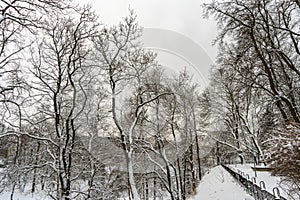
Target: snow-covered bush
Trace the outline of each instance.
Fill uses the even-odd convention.
[[[265,158],[267,162],[272,168],[272,175],[282,176],[284,181],[290,184],[291,188],[291,192],[300,192],[300,123],[290,122],[286,123],[279,125],[281,126],[275,127],[272,131],[272,137],[266,142],[267,146],[265,153]]]

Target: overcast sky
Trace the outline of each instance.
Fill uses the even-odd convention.
[[[216,23],[211,19],[203,19],[201,4],[205,2],[210,2],[210,0],[189,0],[185,1],[181,0],[76,0],[81,3],[88,3],[92,5],[94,9],[100,17],[100,19],[103,23],[110,24],[116,24],[124,17],[128,15],[128,9],[129,7],[134,10],[138,17],[138,21],[141,26],[145,28],[163,29],[172,31],[182,35],[188,38],[195,43],[200,46],[203,50],[198,57],[203,57],[204,61],[208,56],[211,63],[204,62],[204,65],[212,64],[216,56],[216,47],[212,47],[211,44],[216,35]]]

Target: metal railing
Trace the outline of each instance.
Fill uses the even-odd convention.
[[[252,177],[250,178],[249,174],[244,174],[243,172],[239,171],[238,173],[234,171],[228,167],[224,165],[222,165],[226,171],[227,171],[240,183],[251,196],[255,198],[255,200],[287,200],[287,199],[281,196],[280,193],[279,189],[277,187],[273,188],[273,194],[266,190],[266,185],[264,181],[260,181],[259,183],[256,182],[256,178],[254,177]]]

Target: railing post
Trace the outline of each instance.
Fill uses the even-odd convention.
[[[246,174],[247,180],[250,180],[250,178],[249,174]]]
[[[249,174],[246,174],[246,184],[247,190],[251,193],[252,193],[251,188],[250,178]]]
[[[266,199],[265,198],[265,193],[266,189],[265,182],[264,181],[260,181],[259,185],[260,187],[261,193],[260,191],[259,195],[260,193],[259,198],[262,200]]]
[[[275,200],[280,200],[281,199],[280,194],[280,192],[278,188],[276,187],[274,187],[273,190],[273,195],[275,196]]]
[[[266,190],[265,182],[264,181],[260,181],[260,186],[261,190]]]

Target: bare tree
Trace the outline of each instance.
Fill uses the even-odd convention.
[[[33,0],[27,1],[21,0],[7,1],[1,0],[0,5],[0,24],[1,28],[0,30],[1,34],[0,45],[0,76],[1,80],[0,91],[0,102],[2,117],[2,122],[9,126],[20,126],[20,121],[21,109],[19,108],[22,101],[22,97],[21,93],[25,91],[25,83],[22,72],[23,72],[21,61],[25,49],[27,49],[32,41],[30,39],[32,34],[36,33],[40,27],[40,23],[43,19],[43,15],[49,12],[59,12],[69,7],[66,1],[58,1],[54,0],[48,1],[43,1]],[[15,116],[14,110],[18,110]],[[16,122],[17,118],[19,121]]]
[[[63,17],[59,14],[45,19],[44,29],[37,37],[36,43],[31,48],[31,66],[27,69],[31,74],[29,83],[27,84],[31,87],[30,100],[29,107],[24,109],[28,116],[24,116],[24,120],[31,126],[30,130],[38,130],[17,133],[40,141],[44,146],[49,161],[40,162],[33,168],[40,168],[47,167],[51,175],[50,179],[55,179],[56,185],[56,191],[51,191],[51,187],[48,187],[50,196],[55,199],[70,199],[82,194],[80,190],[76,190],[77,181],[81,173],[78,169],[86,167],[77,165],[78,160],[74,160],[80,144],[78,140],[79,135],[78,130],[80,123],[79,118],[85,108],[87,99],[86,92],[86,88],[89,83],[88,76],[91,64],[89,60],[90,50],[88,46],[89,40],[94,33],[97,25],[95,16],[90,12],[88,8],[83,9],[69,14],[75,17]],[[42,130],[37,128],[42,123],[48,124],[49,129],[42,132],[36,132]]]
[[[143,50],[137,42],[137,38],[141,35],[141,31],[136,22],[136,16],[131,12],[130,16],[125,18],[123,23],[120,24],[111,28],[105,28],[100,32],[99,36],[95,38],[95,46],[99,53],[101,62],[100,65],[106,72],[111,92],[111,104],[113,120],[119,133],[119,137],[125,154],[130,192],[131,197],[136,200],[140,199],[135,181],[133,166],[134,141],[135,133],[135,129],[144,111],[144,106],[153,101],[154,101],[164,94],[159,94],[152,98],[141,101],[139,97],[143,94],[144,90],[133,90],[136,98],[132,109],[132,114],[128,125],[123,124],[120,113],[118,110],[118,104],[123,103],[120,98],[120,94],[124,94],[124,90],[130,91],[134,88],[138,88],[141,86],[144,73],[152,66],[153,66],[155,57],[153,53]],[[132,87],[133,84],[136,87]]]
[[[233,66],[243,77],[252,83],[249,87],[258,87],[268,95],[273,98],[273,101],[285,121],[291,120],[299,123],[299,112],[296,103],[299,100],[296,94],[299,93],[296,85],[299,80],[299,70],[296,63],[299,62],[299,50],[297,44],[297,40],[299,40],[299,34],[295,27],[299,26],[298,14],[299,8],[295,1],[287,1],[282,3],[273,1],[246,1],[241,0],[233,2],[214,3],[206,5],[208,13],[214,14],[222,29],[217,40],[221,45],[225,43],[224,37],[229,36],[236,42],[228,44],[229,48],[224,45],[220,48],[227,48],[227,58],[221,59],[221,63],[225,62]],[[250,72],[253,76],[248,76]]]
[[[198,133],[197,127],[198,123],[196,116],[198,113],[197,95],[198,89],[197,85],[193,83],[191,78],[186,71],[182,72],[176,78],[172,79],[166,76],[162,70],[154,68],[150,73],[145,81],[143,88],[147,88],[145,94],[154,96],[165,91],[172,91],[171,95],[164,96],[150,103],[146,107],[146,112],[143,119],[143,123],[138,124],[142,129],[138,145],[149,160],[149,167],[148,172],[157,177],[159,181],[167,191],[170,199],[185,199],[194,192],[197,185],[198,179],[197,175],[201,173],[199,164],[200,160],[199,153],[200,144],[196,140]],[[142,98],[147,100],[147,97]]]

